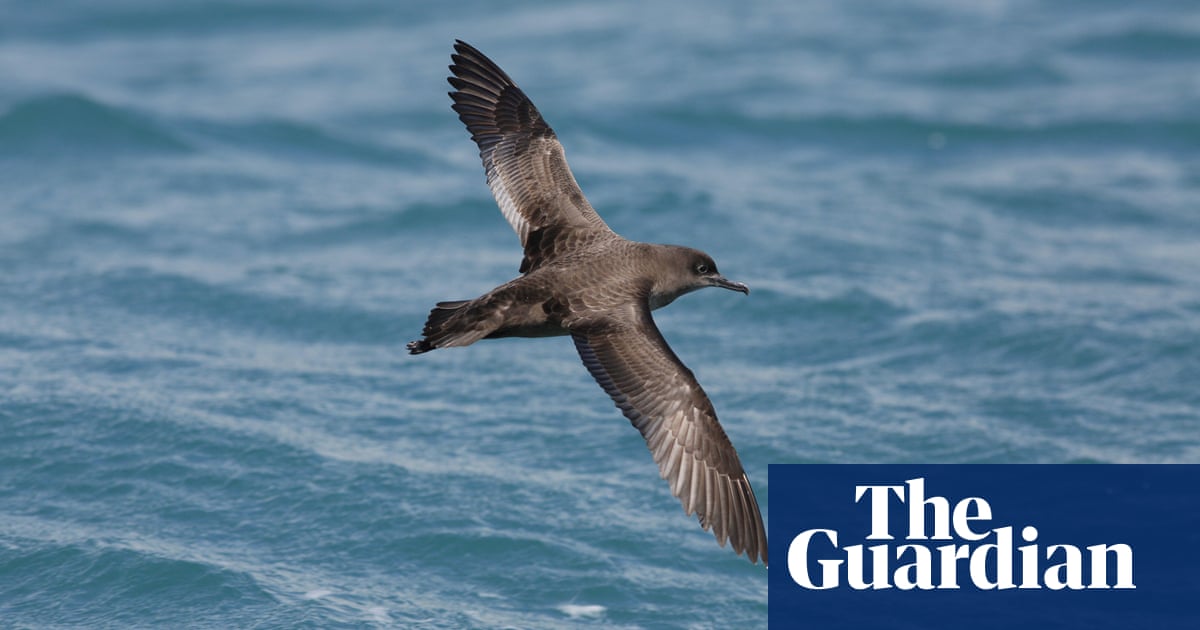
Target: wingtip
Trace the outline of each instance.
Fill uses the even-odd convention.
[[[768,565],[768,544],[763,530],[758,533],[762,538],[756,548],[747,551],[747,556],[752,564],[758,564],[760,560],[765,569]]]
[[[453,47],[455,54],[450,55],[457,63],[461,63],[464,59],[468,59],[472,61],[479,59],[489,59],[480,50],[468,43],[460,39],[456,39]]]
[[[751,564],[755,565],[761,563],[766,566],[765,550],[752,547],[739,549],[735,547],[734,550],[736,555],[745,557]]]

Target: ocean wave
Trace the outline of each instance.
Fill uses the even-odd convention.
[[[186,153],[192,149],[188,144],[165,129],[150,116],[135,109],[110,106],[81,95],[68,93],[40,96],[19,102],[0,117],[0,156],[38,155],[105,156],[117,153]]]
[[[976,187],[962,187],[953,191],[996,212],[1043,225],[1064,227],[1077,226],[1095,226],[1099,224],[1110,224],[1122,226],[1150,226],[1162,224],[1169,219],[1163,213],[1112,195],[1076,189],[1063,191],[1061,186],[1028,186],[1024,188]]]
[[[424,168],[438,158],[419,151],[388,146],[364,139],[348,137],[315,124],[281,119],[269,119],[245,123],[235,123],[196,121],[190,124],[190,128],[201,136],[241,150],[286,156],[290,160],[318,159],[323,160],[339,160],[393,167]]]
[[[1156,27],[1136,27],[1107,33],[1089,34],[1078,38],[1068,46],[1068,51],[1106,57],[1156,61],[1193,61],[1200,60],[1200,33]]]
[[[465,198],[443,202],[411,202],[398,212],[359,214],[343,213],[342,219],[333,225],[325,225],[281,235],[275,244],[281,246],[322,247],[343,244],[360,246],[371,241],[394,238],[414,231],[466,233],[481,224],[492,237],[509,234],[492,200],[481,198]],[[515,270],[520,254],[515,237],[511,241],[512,249],[506,252],[506,264],[511,264]],[[479,194],[486,194],[486,187]]]
[[[1028,123],[942,120],[892,113],[859,116],[835,114],[792,115],[788,114],[760,115],[737,110],[667,109],[655,114],[665,122],[663,127],[672,139],[709,142],[713,133],[729,135],[753,135],[759,140],[817,145],[853,153],[884,153],[902,149],[950,149],[986,146],[990,148],[1049,146],[1061,149],[1100,147],[1110,150],[1121,148],[1194,151],[1200,140],[1200,117],[1182,117],[1092,118]],[[679,125],[706,131],[700,136],[678,130]]]
[[[192,35],[233,30],[248,31],[266,28],[301,28],[317,26],[326,27],[364,22],[379,16],[379,11],[353,3],[346,6],[317,2],[260,3],[256,2],[181,2],[164,5],[129,2],[92,3],[88,2],[70,2],[70,11],[62,11],[49,21],[35,11],[13,13],[11,23],[0,27],[0,35],[11,33],[29,34],[69,41],[85,40],[104,35],[130,37],[146,34]]]
[[[993,89],[1004,90],[1016,88],[1054,86],[1061,86],[1069,82],[1067,74],[1055,66],[1047,62],[1039,60],[1014,63],[983,63],[955,65],[927,72],[919,72],[912,75],[915,80],[937,87],[956,89]]]
[[[371,344],[394,343],[407,338],[411,333],[390,313],[370,313],[350,305],[315,304],[292,296],[262,294],[223,284],[216,284],[174,273],[158,272],[142,268],[110,270],[96,275],[76,275],[62,279],[49,298],[80,308],[88,305],[120,309],[138,316],[167,319],[184,325],[203,328],[231,326],[274,338],[301,339],[307,342],[328,341]]]
[[[797,322],[789,317],[779,317],[784,313],[795,313],[801,316],[805,326],[822,326],[827,324],[837,326],[852,325],[856,328],[874,330],[897,321],[908,313],[908,309],[880,294],[861,287],[850,287],[823,294],[812,294],[813,287],[798,287],[785,281],[763,281],[755,284],[753,298],[735,307],[740,315],[755,318],[767,325],[795,326]]]
[[[14,533],[12,521],[0,531],[0,538],[14,545],[0,545],[0,562],[6,576],[5,621],[20,626],[21,620],[42,625],[118,626],[144,624],[176,618],[179,609],[191,610],[191,623],[216,622],[235,612],[242,614],[275,606],[275,598],[259,586],[252,575],[221,563],[196,559],[186,550],[169,543],[154,549],[155,541],[105,540],[105,533],[37,518],[21,520]],[[71,605],[48,605],[44,595],[53,591],[61,604],[69,601]],[[162,601],[172,601],[171,611],[163,612]],[[110,604],[115,598],[122,602],[118,607]],[[47,533],[58,540],[46,540]]]

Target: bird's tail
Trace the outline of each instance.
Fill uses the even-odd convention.
[[[420,354],[441,347],[449,345],[466,345],[461,343],[453,343],[458,336],[453,327],[448,325],[453,317],[465,306],[469,304],[470,300],[440,302],[431,310],[423,330],[423,339],[409,342],[407,348],[410,354]]]

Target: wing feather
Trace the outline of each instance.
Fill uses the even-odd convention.
[[[457,40],[450,68],[453,106],[479,148],[488,184],[504,216],[518,235],[523,249],[529,246],[531,233],[547,230],[564,243],[557,244],[538,239],[536,251],[526,251],[527,262],[522,265],[523,273],[540,262],[558,255],[572,243],[584,241],[571,232],[588,231],[611,232],[583,195],[567,163],[563,149],[554,132],[528,98],[503,70],[476,49]]]
[[[573,338],[584,365],[635,427],[641,432],[662,476],[689,515],[695,514],[703,528],[712,532],[722,547],[729,541],[736,553],[746,555],[751,561],[767,563],[767,540],[761,514],[754,494],[734,448],[719,423],[712,404],[692,374],[668,346],[651,319],[648,303],[636,307],[634,317],[612,316],[573,331]]]

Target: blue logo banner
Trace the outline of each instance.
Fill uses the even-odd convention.
[[[772,628],[1024,628],[1055,629],[1200,628],[1200,465],[769,465],[771,563],[769,571],[769,620]]]

